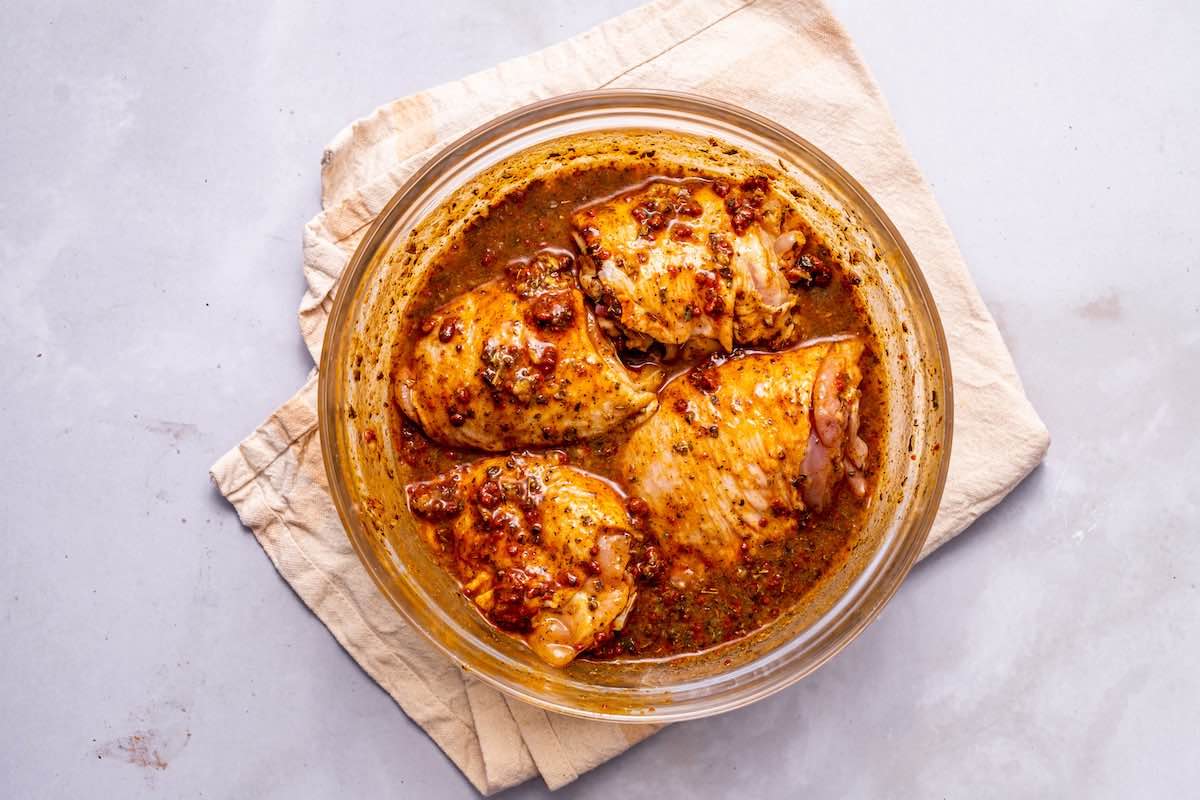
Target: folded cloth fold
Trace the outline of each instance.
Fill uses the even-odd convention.
[[[340,132],[322,155],[322,211],[305,228],[303,261],[308,286],[299,312],[301,332],[316,361],[338,278],[370,222],[409,175],[452,139],[499,113],[561,93],[606,87],[668,88],[712,96],[758,112],[799,133],[835,158],[869,190],[899,228],[926,276],[946,329],[955,384],[955,434],[948,482],[925,555],[958,533],[1002,498],[1041,461],[1050,439],[1026,397],[1009,354],[977,291],[930,189],[910,157],[875,85],[848,37],[819,0],[658,0],[545,50],[383,106]],[[497,791],[540,774],[551,788],[559,787],[653,733],[657,726],[596,723],[553,714],[513,701],[460,670],[406,624],[376,589],[352,551],[328,493],[316,425],[316,374],[265,423],[213,466],[211,476],[286,580],[352,656],[434,740],[482,794]]]

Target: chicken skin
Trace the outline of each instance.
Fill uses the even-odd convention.
[[[843,339],[780,352],[742,355],[696,367],[665,386],[661,393],[661,411],[634,432],[616,456],[618,472],[628,490],[649,505],[651,526],[658,530],[663,547],[686,579],[688,570],[735,565],[744,556],[756,557],[798,531],[798,518],[804,510],[819,511],[830,504],[837,483],[844,477],[853,493],[864,497],[867,446],[858,435],[859,360],[865,346],[860,339]]]
[[[789,311],[795,303],[791,282],[806,277],[791,269],[793,252],[805,239],[797,232],[778,235],[781,207],[768,199],[766,178],[756,178],[734,187],[723,181],[653,181],[636,191],[580,209],[571,217],[576,239],[583,252],[579,281],[596,304],[596,315],[610,334],[623,336],[626,347],[643,350],[656,342],[672,349],[690,342],[730,351],[736,344],[785,345],[795,330]]]
[[[412,349],[395,374],[395,395],[400,408],[432,439],[445,445],[494,451],[572,443],[606,433],[656,409],[655,398],[617,358],[611,342],[599,331],[576,283],[571,256],[544,252],[531,259],[510,264],[505,276],[476,287],[439,308],[419,325]]]
[[[538,656],[553,666],[564,666],[581,653],[621,628],[634,599],[634,580],[630,571],[631,521],[621,496],[609,485],[548,455],[511,455],[486,458],[457,468],[440,478],[407,486],[409,505],[422,535],[447,562],[469,598],[497,626],[521,635]]]

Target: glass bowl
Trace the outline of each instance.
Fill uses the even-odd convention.
[[[531,105],[491,121],[446,147],[405,183],[371,225],[339,282],[324,341],[319,378],[319,428],[331,494],[353,546],[372,578],[400,615],[463,669],[516,698],[552,711],[607,721],[666,722],[722,713],[765,697],[810,673],[852,641],[876,616],[898,588],[923,546],[941,497],[949,459],[953,407],[947,349],[937,312],[912,254],[881,209],[855,180],[812,144],[761,116],[709,99],[669,92],[618,90],[567,95]],[[541,662],[523,643],[491,627],[434,560],[412,525],[397,476],[395,415],[388,384],[398,316],[433,264],[424,256],[446,242],[479,205],[529,178],[506,168],[515,156],[531,174],[554,168],[562,154],[554,142],[580,133],[624,141],[652,141],[664,132],[693,138],[692,155],[722,163],[734,177],[747,163],[766,164],[822,224],[817,225],[861,281],[860,289],[879,340],[889,385],[881,467],[866,526],[842,562],[801,602],[755,634],[701,653],[659,660],[592,662],[581,658],[561,670]]]

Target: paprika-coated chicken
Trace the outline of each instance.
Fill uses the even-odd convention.
[[[658,531],[664,549],[686,573],[691,556],[716,567],[734,565],[744,556],[761,557],[763,550],[797,532],[800,511],[824,509],[830,503],[837,482],[845,477],[849,488],[860,498],[865,495],[866,443],[858,436],[859,362],[864,346],[861,339],[843,339],[775,353],[736,355],[718,363],[702,364],[672,381],[660,391],[660,411],[634,431],[617,455],[618,472],[627,490],[649,505],[651,527]]]
[[[789,312],[795,302],[792,286],[812,281],[813,275],[796,262],[805,238],[798,230],[780,234],[784,206],[770,198],[766,178],[755,178],[734,187],[725,181],[653,181],[637,190],[576,211],[571,221],[582,252],[579,280],[596,305],[596,314],[605,329],[633,349],[645,349],[657,341],[672,350],[689,342],[730,351],[736,344],[785,345],[795,330]]]
[[[493,451],[562,444],[598,436],[655,410],[655,395],[638,383],[639,376],[622,366],[609,340],[598,329],[577,285],[571,256],[547,252],[509,265],[505,276],[480,285],[439,308],[418,326],[411,352],[402,358],[396,376],[395,396],[402,410],[432,439],[446,445]]]
[[[409,505],[423,536],[450,567],[475,605],[497,626],[522,635],[540,659],[561,667],[620,627],[634,599],[634,581],[630,571],[631,521],[621,496],[605,482],[561,462],[553,455],[521,455],[489,457],[460,467],[436,479],[408,486]]]

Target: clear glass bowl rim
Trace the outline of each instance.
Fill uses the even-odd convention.
[[[728,103],[689,93],[643,89],[603,89],[562,95],[533,103],[495,118],[451,142],[408,178],[374,219],[338,281],[324,338],[318,380],[318,427],[330,493],[353,549],[371,578],[393,607],[436,648],[489,684],[515,698],[550,711],[597,720],[638,723],[679,721],[723,713],[762,699],[807,676],[847,646],[878,616],[913,566],[928,536],[945,484],[951,453],[954,407],[950,360],[942,324],[927,284],[909,247],[884,211],[851,175],[814,144],[764,117]],[[858,213],[867,215],[890,239],[907,268],[906,276],[936,345],[943,413],[939,434],[941,454],[937,458],[934,485],[924,501],[922,513],[904,538],[894,543],[885,560],[878,556],[858,581],[870,581],[861,591],[861,602],[849,609],[836,605],[824,614],[830,621],[819,641],[812,641],[804,653],[778,648],[729,676],[714,675],[698,693],[693,686],[685,699],[624,706],[618,702],[609,711],[594,703],[579,705],[565,703],[524,683],[488,671],[470,652],[456,652],[428,630],[397,594],[365,541],[366,533],[352,511],[353,503],[340,470],[333,432],[339,421],[333,381],[339,371],[330,367],[348,320],[352,301],[380,248],[388,243],[397,215],[444,172],[467,155],[503,136],[531,128],[569,113],[603,110],[669,110],[721,120],[798,150],[834,177],[854,200]]]

